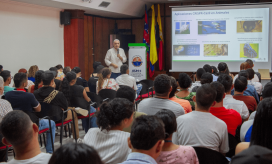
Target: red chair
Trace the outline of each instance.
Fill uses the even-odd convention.
[[[0,152],[2,150],[6,150],[6,157],[5,162],[9,161],[8,160],[8,151],[11,146],[12,148],[12,145],[7,145],[9,146],[4,146],[0,147]],[[13,150],[14,158],[15,156],[14,152]]]

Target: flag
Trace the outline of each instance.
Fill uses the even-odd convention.
[[[163,68],[164,59],[163,46],[164,43],[162,30],[161,19],[160,10],[160,6],[158,3],[158,10],[157,23],[157,27],[156,31],[157,35],[157,42],[158,40],[157,47],[158,56],[159,64],[159,70],[162,70]]]
[[[147,7],[145,4],[145,21],[144,25],[143,40],[143,44],[144,42],[147,46],[147,61],[146,59],[147,63],[147,69],[150,69],[149,64],[150,66],[150,55],[149,57],[150,51],[150,41],[149,28],[148,21],[149,23],[148,18]]]
[[[152,12],[152,21],[151,26],[150,43],[150,63],[149,76],[151,77],[153,76],[155,71],[154,66],[158,59],[157,54],[157,50],[155,34],[156,33],[155,28],[155,12],[154,5],[151,6]]]

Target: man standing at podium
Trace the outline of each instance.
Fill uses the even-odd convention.
[[[117,39],[115,39],[113,43],[113,45],[114,47],[108,50],[106,55],[105,60],[106,65],[110,68],[112,72],[111,77],[112,78],[116,79],[119,75],[121,75],[120,71],[120,67],[127,61],[127,58],[123,49],[118,47],[120,47],[120,41]]]

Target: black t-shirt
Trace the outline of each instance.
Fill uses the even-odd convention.
[[[88,87],[88,82],[84,79],[82,77],[78,77],[76,83],[76,85],[79,85],[85,87],[83,88]]]
[[[96,84],[99,78],[96,76],[92,76],[94,77],[90,77],[88,83],[88,87],[89,85],[90,92],[96,93]]]
[[[70,86],[70,94],[71,98],[70,102],[72,107],[79,107],[85,109],[87,109],[88,111],[89,105],[89,104],[85,99],[83,96],[83,94],[84,88],[82,86],[78,85],[72,85],[74,86]]]
[[[56,83],[56,88],[54,89],[59,90],[61,84],[61,80],[55,79],[54,78],[55,85]]]

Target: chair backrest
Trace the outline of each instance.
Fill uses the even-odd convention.
[[[100,107],[99,106],[103,100],[100,96],[95,93],[91,92],[87,92],[88,96],[91,100],[92,102],[96,102],[96,105],[94,105],[94,108]]]
[[[103,99],[109,98],[111,100],[115,98],[116,96],[116,91],[111,89],[103,89],[99,91],[98,95]]]
[[[141,90],[139,95],[142,95],[148,93],[148,85],[144,83],[139,82],[142,84],[142,90]]]
[[[144,79],[146,80],[141,80],[140,83],[143,84],[143,83],[146,84],[148,88],[151,87],[152,87],[154,86],[154,82],[152,80]]]
[[[232,157],[235,155],[235,151],[236,147],[238,144],[238,142],[234,136],[230,134],[228,134],[229,147],[229,151],[230,152],[226,153],[226,156],[231,158]]]
[[[60,108],[60,107],[53,105],[43,102],[40,102],[41,107],[41,111],[39,112],[34,113],[40,118],[42,118],[46,116],[49,116],[51,120],[56,121],[54,122],[60,121],[61,117],[59,112],[58,114],[58,111],[63,111]]]
[[[218,152],[207,148],[199,147],[194,147],[195,150],[198,157],[199,161],[200,164],[228,164],[229,162],[225,157],[224,155]]]

